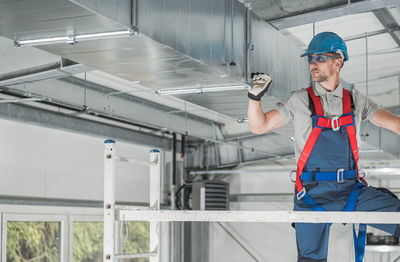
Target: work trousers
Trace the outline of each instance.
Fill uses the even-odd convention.
[[[322,262],[327,261],[328,245],[330,226],[329,224],[299,223],[295,223],[297,248],[298,250],[298,262]],[[334,181],[304,181],[303,185],[306,189],[308,194],[320,205],[328,211],[343,211],[346,205],[348,198],[353,187],[359,181],[354,179],[352,180],[346,180],[341,183]],[[396,212],[400,212],[400,200],[392,193],[386,189],[364,186],[360,193],[355,209],[355,211]],[[368,224],[368,225],[387,232],[400,238],[400,224]],[[298,200],[295,196],[294,201],[294,211],[312,211],[302,200]]]

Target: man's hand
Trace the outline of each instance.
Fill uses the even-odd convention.
[[[261,97],[267,92],[272,80],[268,74],[262,73],[256,72],[258,73],[251,73],[252,84],[248,91],[248,97],[253,100],[258,101],[260,101]]]

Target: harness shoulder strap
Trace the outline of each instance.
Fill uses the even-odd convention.
[[[343,114],[347,114],[352,112],[352,100],[351,95],[349,90],[343,89],[343,101],[342,99]]]
[[[312,87],[313,86],[311,86],[306,89],[308,93],[311,98],[314,105],[314,108],[316,115],[320,115],[323,116],[324,114],[322,104],[320,98],[316,96]]]
[[[301,180],[301,174],[305,166],[313,148],[320,134],[322,129],[315,126],[312,130],[310,135],[304,147],[299,159],[297,163],[296,182],[295,186],[297,195],[299,199],[303,196],[302,192],[303,190],[303,186]],[[313,102],[316,115],[324,115],[322,105],[319,97],[316,96],[311,86],[306,89]]]

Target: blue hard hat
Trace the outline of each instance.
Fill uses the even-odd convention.
[[[336,34],[332,32],[323,32],[314,36],[310,43],[309,44],[306,53],[302,54],[301,57],[312,54],[317,54],[333,52],[334,53],[340,53],[344,56],[343,61],[348,61],[347,47],[343,39]]]

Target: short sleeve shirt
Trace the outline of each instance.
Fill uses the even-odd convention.
[[[285,124],[291,121],[293,122],[295,134],[295,151],[296,159],[297,161],[305,144],[312,130],[312,123],[311,112],[309,108],[309,96],[305,88],[290,94],[289,96],[277,103],[275,108],[282,116]],[[380,109],[378,105],[354,88],[351,92],[354,104],[354,111],[353,111],[358,144],[360,144],[360,136],[358,130],[360,130],[361,120],[366,121],[370,121],[378,110]],[[331,118],[335,116],[340,116],[343,112],[342,105],[343,91],[343,87],[339,84],[335,90],[331,92],[323,88],[318,82],[313,87],[316,96],[320,97],[324,113],[326,117]]]

